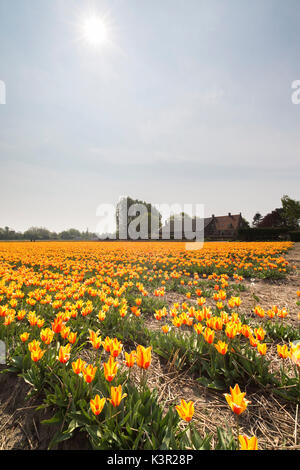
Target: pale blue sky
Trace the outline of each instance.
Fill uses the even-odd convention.
[[[21,231],[35,224],[59,231],[71,227],[95,230],[98,222],[96,211],[100,203],[115,203],[122,194],[156,203],[204,203],[206,216],[241,212],[250,222],[256,210],[265,213],[279,206],[283,193],[300,200],[299,175],[300,105],[291,104],[292,82],[300,78],[299,46],[300,42],[300,0],[120,0],[103,1],[73,0],[0,0],[0,79],[6,83],[7,105],[0,105],[0,226],[9,226]],[[99,47],[93,47],[80,39],[80,25],[92,9],[109,24],[109,43]]]

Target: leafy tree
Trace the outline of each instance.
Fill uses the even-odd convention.
[[[250,225],[248,221],[243,217],[241,217],[241,228],[250,228]]]
[[[6,226],[3,230],[3,228],[0,228],[0,240],[18,240],[23,238],[23,234],[12,229]]]
[[[292,200],[289,196],[285,195],[281,198],[282,206],[282,216],[287,226],[292,228],[295,229],[299,228],[300,216],[300,201]]]
[[[79,230],[72,228],[71,229],[63,231],[64,232],[59,233],[59,238],[63,240],[70,240],[81,239],[82,237],[81,233]]]
[[[257,225],[258,228],[277,227],[285,227],[286,225],[283,216],[282,208],[278,208],[273,211],[265,216],[263,218]]]
[[[262,221],[263,217],[258,211],[254,216],[253,218],[252,225],[254,227],[255,227]]]
[[[282,208],[277,208],[270,213],[265,216],[258,222],[257,221],[256,227],[262,228],[269,227],[279,227],[291,229],[298,229],[300,220],[300,201],[293,200],[289,196],[285,195],[281,198]]]
[[[51,235],[50,231],[45,228],[39,227],[31,227],[26,231],[24,232],[23,237],[24,239],[29,240],[49,240]]]
[[[158,226],[158,230],[161,226],[161,221],[162,217],[159,211],[150,203],[143,201],[139,200],[135,200],[127,196],[122,198],[117,205],[116,212],[116,216],[117,238],[120,238],[121,234],[126,235],[127,240],[129,237],[128,232],[129,226],[139,215],[139,214],[133,215],[128,215],[130,208],[134,205],[139,204],[143,205],[146,209],[145,214],[141,214],[141,221],[140,226],[143,222],[147,223],[148,229],[148,238],[152,237],[151,236],[151,224]],[[127,214],[127,221],[123,216]],[[136,228],[139,230],[139,227]]]

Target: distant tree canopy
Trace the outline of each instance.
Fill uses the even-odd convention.
[[[253,218],[252,225],[254,227],[255,227],[262,221],[263,217],[258,211],[254,216]]]
[[[117,205],[116,212],[116,224],[117,228],[116,235],[117,239],[124,239],[131,238],[128,233],[132,221],[135,230],[139,235],[140,227],[142,226],[146,227],[146,232],[140,238],[144,235],[146,239],[150,239],[152,230],[155,226],[158,234],[162,226],[162,216],[158,209],[152,204],[126,196],[121,199]],[[263,216],[258,212],[253,216],[252,226],[256,228],[279,228],[299,231],[300,217],[300,201],[294,200],[285,194],[281,199],[282,206]],[[59,233],[53,232],[43,227],[31,227],[23,233],[6,226],[0,229],[0,240],[95,240],[100,239],[98,235],[87,230],[82,232],[74,228],[70,228]],[[188,214],[182,212],[178,214],[172,214],[164,223],[168,224],[179,219],[190,218]],[[249,223],[243,218],[243,228],[249,227]]]
[[[32,241],[47,240],[92,240],[98,238],[96,234],[87,231],[85,232],[80,232],[79,230],[71,228],[60,233],[52,232],[45,228],[41,227],[32,227],[27,230],[23,233],[21,232],[17,232],[9,227],[0,228],[0,240],[28,240]]]
[[[118,203],[116,209],[116,229],[117,239],[126,239],[131,238],[129,232],[131,223],[138,218],[139,222],[136,227],[136,231],[139,232],[142,226],[146,226],[146,231],[145,235],[147,238],[151,238],[151,228],[156,226],[157,232],[161,226],[162,217],[159,211],[150,203],[128,197],[122,197]],[[140,238],[143,238],[142,233]]]
[[[282,216],[285,221],[286,225],[293,228],[297,228],[299,227],[300,217],[300,201],[297,201],[290,198],[286,195],[284,195],[281,200],[282,204]]]
[[[282,216],[282,208],[278,208],[265,215],[261,220],[256,226],[257,228],[278,227],[283,227],[285,226],[285,222]]]
[[[81,237],[81,233],[79,230],[72,228],[71,229],[64,231],[59,234],[59,238],[60,238],[63,240],[73,240],[80,239]]]
[[[243,217],[241,219],[241,224],[243,228],[249,228],[250,226],[249,222]]]
[[[19,232],[16,232],[15,230],[8,228],[10,227],[6,227],[4,228],[0,228],[0,240],[16,240],[23,239],[23,233]]]
[[[274,227],[283,228],[298,229],[300,220],[300,201],[293,200],[289,196],[285,195],[281,199],[282,207],[276,209],[269,213],[260,220],[256,225],[256,227],[261,228]]]
[[[183,212],[182,212],[178,214],[172,214],[166,221],[166,223],[173,222],[171,221],[181,220],[183,221],[187,219],[191,219],[190,215],[187,214]]]
[[[23,235],[25,239],[36,240],[49,240],[51,237],[51,232],[45,228],[32,227],[25,231]]]

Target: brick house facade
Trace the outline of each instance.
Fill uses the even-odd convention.
[[[241,214],[234,214],[229,213],[225,216],[217,216],[213,215],[208,218],[204,218],[201,222],[202,226],[204,230],[204,239],[219,240],[225,239],[225,240],[237,238],[239,229],[245,226],[245,224]],[[164,238],[162,234],[166,233],[170,233],[170,239],[180,240],[184,239],[181,229],[172,221],[163,227],[160,231],[160,238]],[[196,222],[194,218],[192,221],[192,231],[195,232],[196,228]]]

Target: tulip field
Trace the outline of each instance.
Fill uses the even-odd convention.
[[[0,244],[0,339],[6,346],[5,364],[0,366],[0,449],[12,449],[183,450],[241,450],[300,449],[300,246],[291,242],[209,242],[200,250],[188,251],[182,242],[12,242]]]

